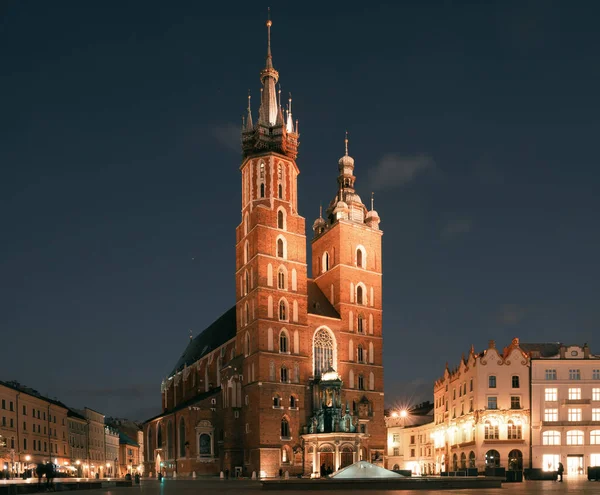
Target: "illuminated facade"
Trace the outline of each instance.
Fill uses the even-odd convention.
[[[388,435],[387,444],[386,467],[393,470],[409,470],[415,475],[431,475],[436,474],[434,453],[433,434],[435,426],[433,414],[433,406],[432,402],[426,402],[408,410],[398,411],[392,411],[385,417]]]
[[[161,387],[163,412],[145,423],[146,473],[161,470],[167,475],[214,474],[222,470],[262,476],[277,476],[280,470],[295,474],[319,474],[323,469],[332,471],[361,459],[383,464],[385,441],[382,346],[382,264],[380,219],[372,204],[369,211],[355,190],[354,159],[346,152],[339,161],[337,183],[332,183],[333,201],[313,225],[312,256],[312,280],[308,276],[305,220],[298,211],[298,122],[292,118],[291,98],[284,113],[276,86],[279,76],[272,63],[269,20],[266,64],[260,75],[262,89],[258,118],[254,120],[248,99],[248,112],[242,126],[241,221],[236,230],[235,306],[189,343],[177,365]]]
[[[532,434],[532,467],[552,471],[556,470],[559,462],[563,463],[566,473],[571,476],[585,474],[588,466],[600,466],[600,356],[591,354],[588,346],[567,346],[559,344],[523,344],[531,354],[532,386],[532,410],[531,414]]]
[[[53,462],[62,469],[70,463],[68,447],[67,407],[58,401],[44,397],[36,391],[28,387],[23,386],[16,382],[0,382],[0,436],[6,445],[0,447],[0,458],[3,463],[2,467],[16,475],[28,469],[34,468],[37,463]]]
[[[502,351],[497,350],[494,341],[490,341],[489,348],[477,355],[472,347],[467,358],[462,358],[458,367],[451,371],[447,366],[443,377],[435,382],[434,391],[435,412],[434,419],[435,427],[433,433],[436,471],[457,471],[469,468],[477,468],[480,473],[487,467],[504,467],[508,469],[522,469],[529,465],[529,417],[530,413],[529,394],[529,358],[515,337],[509,346]]]

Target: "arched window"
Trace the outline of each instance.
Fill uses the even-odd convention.
[[[452,470],[454,471],[458,471],[458,457],[456,453],[454,453],[452,459]]]
[[[264,180],[265,178],[265,167],[264,163],[260,163],[259,170],[259,176],[260,180]]]
[[[246,332],[244,342],[244,354],[246,358],[250,353],[250,336],[248,332]]]
[[[285,365],[280,368],[280,381],[283,383],[288,383],[288,371]]]
[[[393,469],[395,471],[399,471],[400,469],[399,465],[398,464],[394,464]]]
[[[364,325],[363,319],[363,315],[361,314],[358,315],[357,327],[358,333],[364,333],[364,328],[363,323]]]
[[[286,276],[286,271],[284,267],[280,267],[278,270],[278,289],[282,290],[286,290],[287,289]]]
[[[290,432],[288,420],[284,417],[281,421],[281,437],[284,438],[289,438],[290,436]]]
[[[279,209],[277,213],[277,227],[280,229],[285,229],[285,214],[283,209]]]
[[[500,455],[498,451],[494,450],[490,450],[486,453],[485,458],[485,463],[486,467],[499,467],[500,465]]]
[[[574,430],[573,431],[569,431],[567,432],[566,441],[567,445],[583,445],[584,443],[584,431]]]
[[[460,457],[460,468],[462,469],[467,469],[466,454],[463,452]]]
[[[167,459],[173,459],[174,455],[173,454],[173,426],[171,421],[169,420],[167,424]]]
[[[362,345],[360,343],[357,347],[357,360],[359,363],[363,363],[364,361],[364,350]]]
[[[523,471],[523,453],[519,450],[516,449],[509,452],[508,457],[508,469],[515,471]]]
[[[281,235],[277,240],[277,247],[276,256],[280,258],[286,259],[287,257],[286,248],[286,244],[285,240]]]
[[[288,317],[288,314],[287,303],[285,299],[281,299],[279,303],[279,320],[282,321],[287,321]]]
[[[244,236],[248,234],[249,226],[249,219],[247,211],[244,216]]]
[[[470,451],[469,456],[469,468],[475,468],[476,466],[476,457],[474,452],[472,451]]]
[[[334,355],[335,343],[332,334],[324,328],[320,328],[315,334],[313,340],[314,375],[317,378],[331,367],[335,367]]]
[[[264,198],[265,196],[265,185],[266,184],[262,183],[260,185],[260,198]]]
[[[324,273],[328,271],[329,269],[329,255],[327,251],[325,251],[322,256],[322,263],[321,267],[322,269],[322,273]]]
[[[283,199],[283,188],[282,184],[279,184],[278,187],[278,197],[279,199]]]
[[[279,339],[279,352],[282,353],[288,353],[289,351],[289,341],[287,333],[284,329],[280,332]]]
[[[369,364],[374,364],[374,347],[372,342],[370,342],[369,345],[369,356],[368,361],[369,359]]]
[[[361,305],[364,304],[364,290],[362,286],[361,285],[357,285],[356,290],[356,303]]]
[[[493,425],[490,421],[486,421],[484,427],[484,438],[487,440],[498,440],[499,438],[499,428],[497,424]]]
[[[363,246],[358,246],[356,249],[356,263],[357,267],[362,268],[366,268],[366,252]]]
[[[163,424],[159,423],[157,429],[157,447],[158,449],[162,449],[163,445],[162,426],[162,425]]]
[[[297,400],[295,396],[293,395],[291,395],[290,398],[290,408],[297,408]]]
[[[276,408],[281,408],[281,399],[279,395],[278,394],[275,394],[274,398],[273,396],[273,407]]]
[[[244,308],[244,324],[247,325],[248,325],[249,319],[249,306],[247,302],[246,301]]]
[[[521,440],[522,438],[522,427],[520,424],[516,424],[511,420],[509,420],[507,426],[507,438],[510,440]]]
[[[185,421],[183,417],[180,419],[179,430],[179,457],[186,457],[186,440]]]
[[[249,272],[246,270],[244,274],[244,295],[246,295],[249,293],[250,289],[250,281]]]

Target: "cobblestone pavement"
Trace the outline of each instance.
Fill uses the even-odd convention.
[[[309,493],[306,491],[262,492],[260,483],[255,481],[237,480],[222,481],[218,480],[180,480],[165,480],[161,483],[153,480],[143,480],[141,485],[130,488],[110,488],[93,490],[90,494],[121,495],[194,495],[231,494],[242,495],[246,493],[283,493],[291,495],[299,495]],[[411,495],[436,494],[457,495],[499,495],[503,493],[510,495],[572,494],[595,495],[600,493],[600,482],[591,482],[584,478],[570,480],[565,478],[565,482],[561,483],[549,481],[525,481],[521,483],[506,483],[499,489],[443,490],[428,491],[424,490],[391,491],[369,490],[363,491],[369,495],[390,495],[394,494]],[[348,492],[335,490],[318,490],[324,494],[340,495]]]

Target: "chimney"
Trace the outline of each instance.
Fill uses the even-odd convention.
[[[559,349],[560,355],[560,359],[565,359],[566,357],[566,346],[562,345],[561,345]]]
[[[584,357],[584,359],[589,359],[590,357],[590,351],[589,347],[587,343],[585,343],[583,347]]]

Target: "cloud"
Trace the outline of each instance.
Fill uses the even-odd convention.
[[[471,219],[466,217],[461,218],[457,218],[447,221],[445,225],[441,228],[441,235],[443,239],[451,239],[463,234],[469,233],[473,227],[473,223]]]
[[[217,126],[212,129],[212,133],[217,142],[227,149],[240,153],[241,151],[241,129],[239,124],[228,123],[226,124]]]
[[[516,304],[504,304],[501,309],[497,317],[498,322],[504,325],[515,325],[522,321],[526,315],[527,311],[524,307]]]
[[[375,168],[370,171],[371,187],[374,189],[379,189],[392,188],[402,186],[414,180],[419,175],[425,172],[436,170],[436,166],[432,157],[427,154],[405,155],[397,153],[390,153],[383,156]]]

